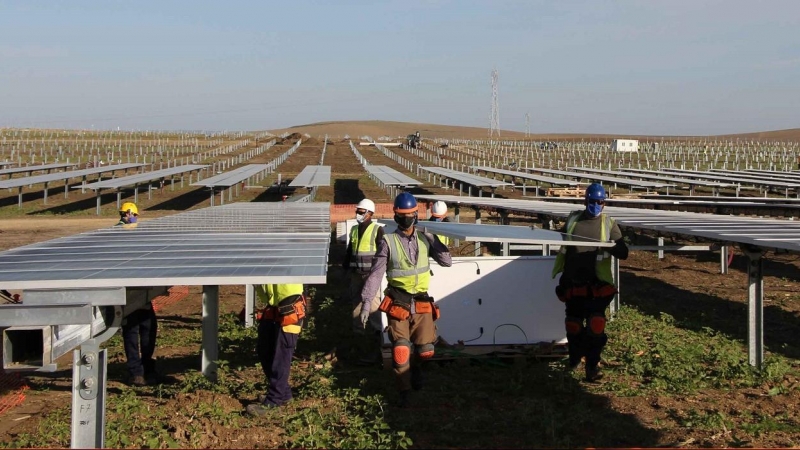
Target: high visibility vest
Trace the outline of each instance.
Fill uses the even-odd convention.
[[[377,245],[376,240],[379,225],[373,222],[368,225],[364,231],[361,241],[359,240],[358,225],[352,226],[350,233],[350,240],[352,251],[350,258],[351,267],[355,267],[359,271],[363,273],[369,273],[372,266],[372,260],[376,252]]]
[[[610,284],[614,284],[611,261],[611,255],[606,251],[599,252],[595,267],[597,279]],[[599,218],[601,229],[601,241],[605,242],[610,240],[610,234],[615,222],[610,216],[601,213]],[[563,272],[566,260],[567,247],[562,245],[556,258],[552,272],[552,277],[555,278],[559,273]],[[568,217],[566,223],[566,230],[567,240],[571,240],[572,233],[583,211],[573,211]]]
[[[263,284],[257,286],[256,292],[258,296],[263,302],[272,307],[277,306],[279,302],[288,297],[296,295],[302,295],[303,291],[303,284]]]
[[[443,245],[448,246],[450,241],[449,237],[441,235],[435,235],[440,241]]]
[[[400,238],[397,233],[384,234],[384,239],[390,250],[387,265],[387,277],[389,285],[400,289],[411,294],[427,292],[430,280],[429,249],[430,243],[421,233],[415,230],[415,234],[418,242],[418,253],[416,265],[411,264],[409,257],[401,243]]]

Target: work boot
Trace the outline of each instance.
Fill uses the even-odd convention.
[[[273,403],[255,403],[246,406],[246,413],[253,416],[260,417],[264,416],[274,409],[281,406]]]
[[[402,408],[406,408],[410,405],[410,401],[411,391],[409,390],[404,390],[399,393],[399,398],[397,402],[397,407]]]
[[[586,372],[586,382],[596,382],[603,378],[603,374],[597,366],[593,367],[588,367],[587,365]]]
[[[411,382],[412,388],[416,391],[423,389],[424,385],[424,375],[421,367],[413,366],[411,368]]]
[[[132,376],[129,380],[129,384],[133,386],[140,387],[148,386],[146,385],[148,384],[143,375],[134,375],[136,376]]]

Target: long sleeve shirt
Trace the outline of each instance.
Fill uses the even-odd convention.
[[[378,291],[382,280],[386,272],[390,254],[390,248],[385,239],[380,239],[377,246],[376,254],[373,260],[371,270],[366,280],[361,293],[362,300],[362,304],[368,308],[372,300]],[[428,240],[430,244],[430,255],[440,266],[449,267],[452,265],[452,259],[447,247],[429,233],[423,233],[424,238]],[[408,236],[401,232],[395,232],[400,237],[399,241],[408,255],[411,264],[416,264],[418,255],[418,244],[415,227],[415,232]]]

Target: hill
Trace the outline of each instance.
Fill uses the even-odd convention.
[[[331,136],[342,136],[346,134],[355,137],[367,135],[377,139],[381,136],[398,137],[407,135],[419,130],[423,137],[451,139],[455,138],[476,139],[484,139],[488,137],[488,132],[487,128],[391,121],[368,120],[366,121],[335,121],[314,123],[294,126],[289,128],[270,130],[272,133],[279,134],[286,132],[295,133],[305,133],[315,136],[321,136],[327,134]],[[800,141],[800,128],[793,129],[746,133],[712,136],[657,136],[627,135],[623,137],[645,139],[672,139],[701,138],[770,140],[793,141]],[[534,140],[544,140],[557,139],[561,140],[598,139],[604,140],[620,137],[620,135],[602,134],[573,134],[555,133],[553,134],[531,134],[530,138]],[[504,138],[515,139],[524,139],[524,132],[503,130],[500,135]]]

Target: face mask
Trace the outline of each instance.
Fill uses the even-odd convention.
[[[406,230],[412,227],[416,222],[416,216],[411,217],[395,215],[394,219],[398,226],[402,230]]]
[[[592,217],[596,217],[600,215],[602,211],[603,207],[603,205],[602,204],[594,203],[588,203],[586,207],[586,210],[588,214]]]
[[[365,214],[356,214],[356,220],[359,224],[364,222],[365,218]]]
[[[439,217],[431,217],[431,220],[435,222],[442,222],[443,218]]]

